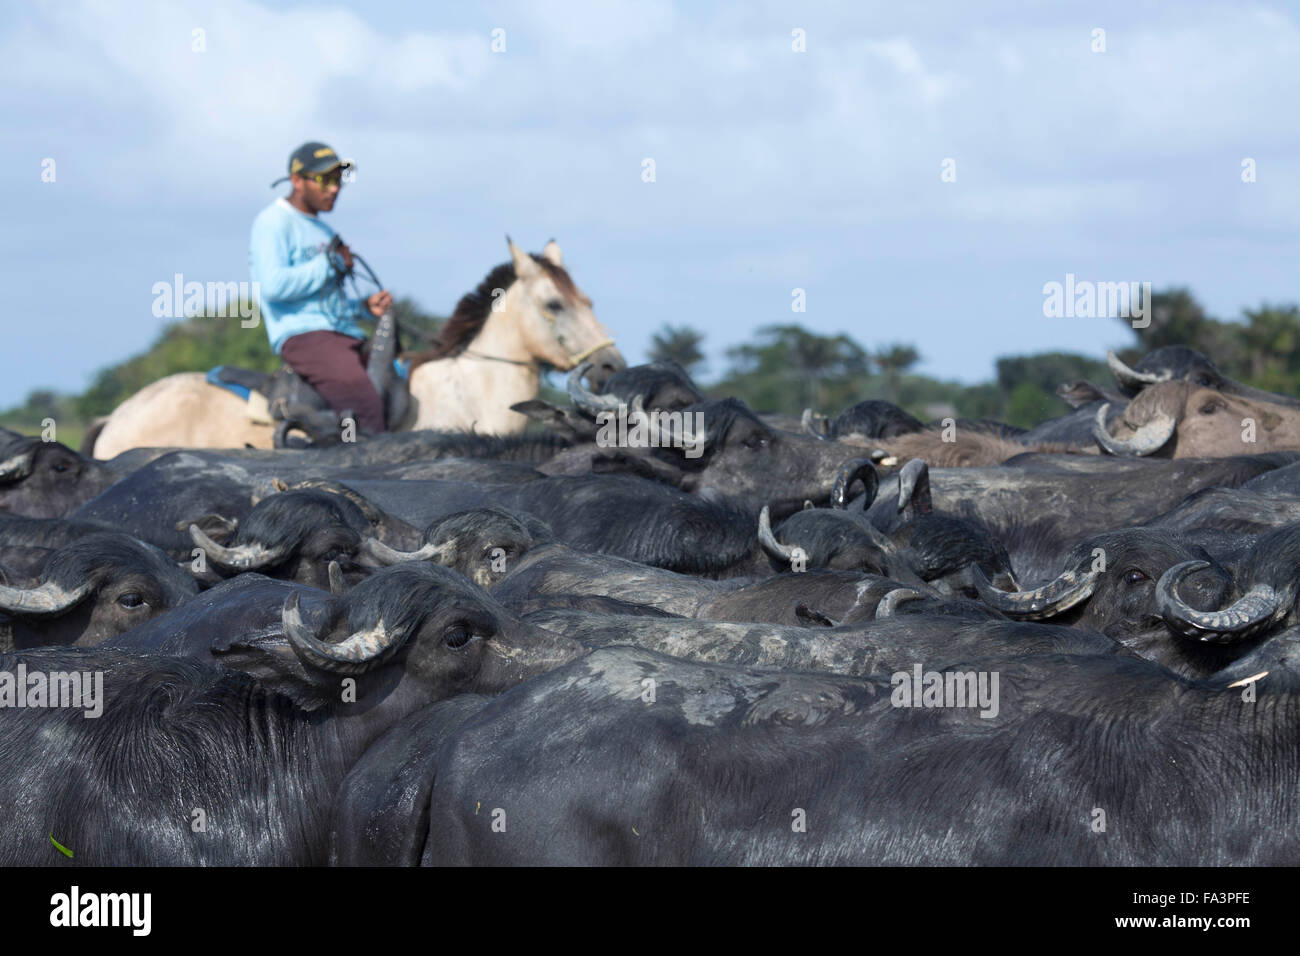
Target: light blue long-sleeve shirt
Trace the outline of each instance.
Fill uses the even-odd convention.
[[[344,295],[326,250],[335,232],[319,218],[305,215],[281,197],[261,211],[253,222],[250,241],[250,269],[252,281],[257,284],[261,314],[273,351],[279,355],[284,341],[297,334],[314,331],[333,331],[358,338],[365,338],[365,333],[355,319],[364,313],[362,301]]]

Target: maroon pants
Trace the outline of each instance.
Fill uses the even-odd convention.
[[[336,412],[351,409],[360,428],[373,432],[385,431],[385,417],[382,401],[367,374],[364,359],[365,341],[333,331],[315,331],[291,336],[281,346],[281,356],[286,363],[321,394]]]

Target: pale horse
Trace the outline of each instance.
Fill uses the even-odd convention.
[[[552,239],[538,256],[525,253],[507,238],[511,261],[494,268],[476,289],[461,299],[433,349],[405,356],[410,360],[411,410],[393,430],[429,429],[468,430],[486,434],[510,434],[522,431],[529,420],[510,406],[538,397],[543,363],[567,372],[587,360],[594,364],[588,378],[595,387],[626,365],[607,329],[595,317],[590,298],[579,289],[563,266],[561,248]],[[272,448],[273,425],[250,418],[250,404],[228,390],[208,383],[203,372],[184,372],[165,377],[134,394],[115,409],[94,440],[93,456],[105,460],[134,447]]]

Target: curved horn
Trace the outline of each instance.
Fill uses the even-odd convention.
[[[364,546],[367,551],[385,566],[407,561],[432,560],[440,564],[448,564],[455,554],[455,542],[449,541],[441,545],[426,543],[416,551],[408,552],[397,550],[387,545],[374,536],[365,540]]]
[[[1099,572],[1091,571],[1081,575],[1076,571],[1065,571],[1052,582],[1030,591],[1006,592],[994,588],[978,565],[971,564],[972,581],[983,602],[1010,617],[1028,620],[1044,619],[1062,613],[1090,597],[1096,586]]]
[[[874,501],[878,486],[878,476],[870,459],[859,458],[848,461],[837,471],[831,491],[831,503],[833,507],[842,510],[848,507],[848,494],[854,482],[860,479],[864,483],[865,489],[863,504],[863,511]]]
[[[1232,643],[1245,639],[1270,622],[1282,606],[1281,598],[1273,588],[1265,584],[1256,584],[1228,608],[1216,611],[1197,611],[1178,598],[1177,590],[1183,579],[1191,574],[1209,567],[1209,563],[1204,561],[1187,561],[1173,566],[1162,575],[1157,584],[1157,609],[1171,629],[1182,635],[1211,643]]]
[[[1139,391],[1146,386],[1169,380],[1172,376],[1168,370],[1160,373],[1153,373],[1139,372],[1131,368],[1121,361],[1113,350],[1107,350],[1107,362],[1118,384],[1123,388]]]
[[[569,374],[566,387],[569,396],[575,406],[585,412],[595,415],[603,411],[616,411],[622,403],[618,396],[610,395],[596,395],[583,386],[581,380],[593,367],[592,362],[583,362],[572,370]]]
[[[894,616],[899,605],[909,601],[922,599],[923,595],[916,591],[908,588],[896,588],[883,597],[875,610],[875,618],[880,619]]]
[[[785,545],[776,539],[771,529],[770,522],[769,508],[765,505],[760,512],[758,530],[759,541],[765,551],[772,557],[787,562],[793,561],[797,552],[803,552],[800,548]]]
[[[811,408],[805,408],[801,417],[801,425],[805,433],[820,440],[828,440],[826,435],[814,427],[814,421],[815,415]]]
[[[287,598],[282,610],[281,622],[285,634],[294,650],[305,663],[325,670],[347,673],[361,673],[374,667],[388,655],[400,648],[406,637],[404,629],[389,633],[381,620],[374,628],[353,633],[338,643],[323,642],[306,626],[301,617],[299,593],[295,591]]]
[[[899,489],[897,507],[900,512],[904,510],[919,490],[920,494],[916,511],[922,514],[929,514],[933,508],[929,487],[928,464],[924,459],[915,458],[909,460],[898,473],[899,481]]]
[[[189,533],[194,543],[204,551],[208,559],[224,567],[242,571],[259,569],[277,563],[285,558],[291,552],[291,546],[284,545],[271,549],[259,544],[239,545],[228,547],[216,543],[195,524],[190,524]]]
[[[56,615],[66,612],[88,596],[95,589],[95,581],[91,580],[70,591],[54,582],[46,582],[34,588],[26,589],[0,585],[0,610],[13,614],[40,615]]]
[[[1163,413],[1157,415],[1139,428],[1132,440],[1123,440],[1116,438],[1109,433],[1106,426],[1106,416],[1110,407],[1109,403],[1104,403],[1098,410],[1093,424],[1092,433],[1099,446],[1112,455],[1120,457],[1129,457],[1150,455],[1165,445],[1174,434],[1178,423],[1176,418]]]
[[[37,445],[32,444],[26,450],[11,457],[0,463],[0,482],[14,481],[26,477],[31,473]]]

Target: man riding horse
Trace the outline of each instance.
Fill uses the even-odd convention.
[[[359,300],[345,296],[342,283],[353,267],[353,254],[318,214],[332,211],[351,161],[340,159],[332,148],[316,141],[299,146],[290,156],[287,175],[271,185],[289,181],[293,191],[264,208],[253,221],[250,242],[250,276],[259,290],[261,311],[272,350],[338,412],[351,411],[361,432],[383,432],[386,428],[384,403],[368,374],[365,360],[366,334],[356,321],[366,311],[377,319],[392,307],[392,297],[386,289]]]
[[[537,398],[544,367],[584,377],[595,390],[626,364],[608,329],[596,318],[591,301],[565,268],[559,244],[552,238],[539,253],[527,253],[506,237],[509,260],[490,269],[478,286],[462,296],[430,348],[401,355],[391,295],[385,290],[362,298],[345,294],[343,286],[354,262],[377,288],[383,288],[361,256],[352,252],[318,216],[333,209],[348,163],[322,143],[308,143],[294,152],[288,165],[292,194],[276,200],[256,217],[251,234],[250,262],[270,343],[286,364],[274,374],[231,366],[174,372],[139,389],[89,432],[84,450],[102,460],[138,447],[267,448],[291,445],[290,432],[300,433],[313,443],[352,441],[368,432],[437,429],[503,435],[520,433],[530,420],[518,407]],[[368,345],[358,321],[368,312],[379,319]],[[355,427],[341,418],[350,411]]]

